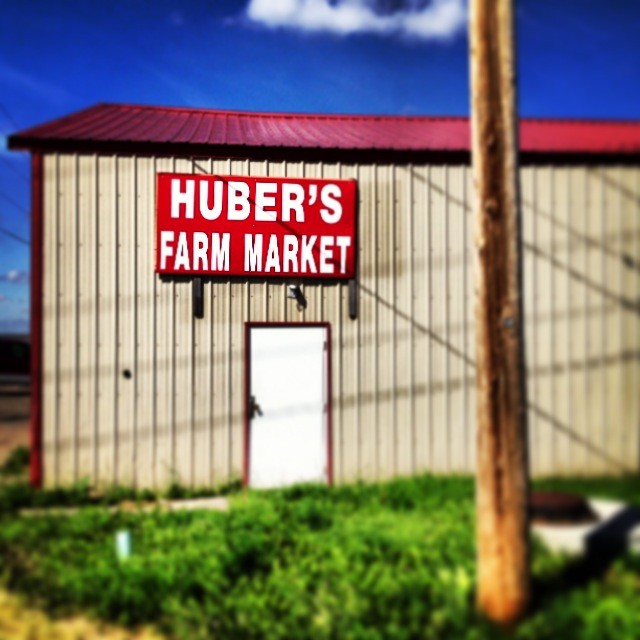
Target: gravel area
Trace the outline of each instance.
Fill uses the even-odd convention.
[[[0,640],[87,640],[91,639],[118,640],[161,640],[162,636],[150,629],[144,629],[137,631],[131,631],[93,621],[81,616],[53,620],[41,611],[25,605],[21,599],[0,589]]]

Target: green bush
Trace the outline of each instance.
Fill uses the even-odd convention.
[[[17,519],[10,508],[0,518],[0,558],[5,585],[27,595],[53,612],[87,611],[98,617],[133,626],[148,622],[157,624],[172,637],[194,639],[216,638],[323,639],[404,639],[493,638],[500,634],[476,615],[473,604],[475,573],[473,480],[466,478],[437,478],[427,476],[372,485],[359,484],[333,488],[311,485],[270,492],[245,492],[233,498],[230,512],[186,512],[114,513],[91,506],[74,515]],[[537,609],[511,634],[518,639],[638,638],[640,603],[640,560],[636,557],[621,558],[601,580],[563,590],[557,587],[568,560],[552,555],[536,544],[533,565],[538,587]],[[122,562],[116,557],[114,535],[121,530],[131,531],[133,556]],[[0,498],[14,505],[26,499],[21,488]],[[81,492],[73,498],[84,500]]]

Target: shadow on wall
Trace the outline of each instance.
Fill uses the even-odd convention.
[[[604,449],[589,440],[568,425],[563,423],[543,409],[538,406],[529,399],[527,405],[530,411],[549,425],[567,436],[574,442],[598,457],[609,465],[614,470],[625,473],[632,473],[636,471],[607,453]],[[367,294],[376,298],[379,303],[393,310],[395,314],[413,325],[416,330],[429,336],[429,338],[444,348],[452,355],[463,360],[465,364],[471,367],[475,367],[475,361],[465,353],[448,343],[440,336],[433,332],[429,328],[418,323],[406,314],[400,311],[395,307],[361,284],[360,288]],[[640,350],[630,354],[620,354],[619,360],[623,361],[632,360],[640,360]],[[583,368],[583,363],[578,363],[577,368]],[[535,371],[529,373],[535,375]]]
[[[560,178],[552,177],[549,197],[522,199],[527,223],[537,225],[524,242],[525,261],[534,277],[528,281],[526,321],[533,328],[528,367],[532,391],[528,403],[533,432],[545,431],[542,445],[552,452],[559,441],[566,449],[556,457],[590,454],[585,464],[600,462],[611,471],[637,471],[639,451],[629,452],[638,440],[635,422],[616,427],[616,417],[606,413],[622,401],[629,403],[640,358],[636,340],[640,311],[631,280],[637,277],[640,266],[631,249],[639,237],[629,221],[640,203],[637,193],[605,171],[588,170],[589,186],[604,197],[593,198],[590,214],[596,213],[597,223],[580,227],[580,203],[576,217],[566,215],[569,200],[560,202]],[[100,313],[99,334],[108,334],[121,306],[138,315],[134,322],[117,322],[113,344],[120,340],[119,327],[134,327],[121,350],[127,358],[111,357],[111,342],[98,349],[96,360],[73,335],[65,334],[57,374],[64,392],[79,393],[80,401],[94,408],[94,397],[115,390],[116,404],[134,413],[140,405],[154,416],[134,417],[134,434],[125,429],[117,433],[118,444],[127,444],[130,437],[174,439],[185,415],[192,415],[189,428],[194,436],[218,430],[228,435],[241,423],[242,335],[243,320],[270,315],[277,304],[277,319],[291,319],[282,289],[276,289],[270,284],[238,283],[207,288],[206,303],[210,325],[190,325],[189,331],[176,331],[177,322],[191,322],[191,284],[172,283],[164,289],[155,285],[149,293],[111,295],[111,290],[101,291],[98,304],[90,297],[54,303],[62,327],[77,313],[93,320],[92,314]],[[431,234],[441,219],[434,215],[427,221],[435,248],[422,247],[404,237],[410,232],[385,215],[378,229],[384,249],[376,259],[374,269],[359,282],[360,297],[375,320],[378,313],[385,322],[375,321],[371,330],[362,322],[333,336],[346,351],[383,353],[393,372],[383,372],[384,382],[374,375],[366,387],[359,381],[363,368],[378,362],[377,355],[351,363],[359,382],[335,404],[339,410],[359,404],[376,425],[387,419],[399,420],[394,401],[447,394],[445,418],[437,425],[415,424],[412,428],[445,430],[449,408],[459,406],[450,392],[472,387],[475,363],[472,354],[471,274],[463,268],[463,287],[456,288],[446,269],[470,263],[470,239],[450,232]],[[456,213],[471,217],[469,188],[458,189],[462,197],[457,198],[437,183],[410,167],[412,180],[423,183],[423,201],[438,200],[441,213],[454,204]],[[325,295],[333,307],[344,310],[345,296],[328,293],[330,286],[305,284],[311,307],[294,319],[323,317]],[[401,368],[408,352],[414,360],[431,356],[438,364],[426,380],[418,380]],[[194,400],[189,377],[211,362],[212,375],[231,380],[217,395],[202,392],[211,383],[197,373]],[[85,443],[74,425],[57,436],[60,447]],[[403,273],[410,262],[412,279],[403,282],[400,294],[386,272]],[[392,246],[394,233],[417,252],[414,257]],[[96,411],[96,439],[117,437],[114,428],[105,434]],[[420,280],[422,294],[412,299],[410,287]],[[574,196],[570,182],[564,183],[563,197]],[[69,367],[76,352],[80,354],[78,370]],[[385,200],[396,189],[391,183],[384,187]],[[253,290],[262,292],[259,306],[253,302]],[[388,405],[379,419],[375,403]],[[207,403],[204,417],[192,407]],[[74,375],[87,383],[66,385]],[[601,401],[604,409],[593,412],[591,404]],[[124,369],[133,371],[132,379],[121,378]],[[417,335],[421,337],[418,355],[414,355]],[[556,399],[568,397],[562,411]],[[402,210],[397,203],[387,211]],[[547,438],[546,431],[562,436]]]
[[[389,393],[399,397],[413,394],[415,397],[438,394],[473,385],[475,362],[466,351],[456,346],[439,332],[419,322],[370,288],[361,283],[359,287],[360,295],[374,299],[376,304],[391,311],[393,315],[415,331],[427,336],[432,344],[437,345],[450,356],[462,362],[465,370],[465,376],[431,380],[431,384],[372,392],[360,392],[358,396],[351,395],[342,398],[341,407],[347,407],[356,404],[371,405],[382,399],[390,399]],[[230,367],[233,359],[235,367],[241,366],[242,359],[237,350],[230,354],[225,345],[218,345],[206,354],[199,354],[193,344],[190,356],[175,356],[169,361],[154,354],[154,362],[137,361],[134,380],[121,380],[117,385],[135,385],[135,379],[149,371],[158,372],[172,365],[178,377],[190,371],[192,366],[203,363],[209,359],[217,366]],[[612,470],[623,472],[633,472],[629,465],[618,459],[598,443],[560,419],[545,407],[540,406],[530,398],[528,407],[537,420],[568,438],[583,450],[598,458]],[[605,356],[559,363],[542,364],[532,363],[528,373],[535,378],[552,376],[556,374],[615,365],[622,362],[637,362],[640,358],[640,351],[624,352]],[[168,437],[172,439],[177,427],[172,417],[168,420],[162,420],[162,425],[136,424],[135,435],[127,430],[118,433],[118,441],[121,446],[133,438],[143,439]],[[243,416],[228,412],[228,407],[224,404],[225,412],[212,417],[214,424],[209,424],[206,420],[194,418],[190,427],[195,435],[217,428],[221,420],[230,429],[230,425],[242,420]],[[74,447],[91,446],[93,438],[87,438],[77,433],[70,438],[58,435],[58,444],[60,451]],[[108,376],[115,372],[112,364],[98,365],[94,371],[99,377]],[[108,445],[114,434],[101,432],[95,439],[101,444]],[[364,336],[364,342],[375,342],[376,347],[380,346],[380,334],[374,336]],[[63,381],[74,372],[61,369],[58,378]],[[394,338],[409,339],[410,332],[400,331]],[[91,373],[80,366],[78,373],[81,377]],[[220,404],[216,401],[215,406],[221,409]],[[393,339],[390,333],[385,339]],[[207,395],[207,401],[212,402],[211,397]]]

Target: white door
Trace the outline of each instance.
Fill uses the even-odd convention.
[[[327,477],[327,355],[325,347],[328,331],[323,327],[251,327],[249,345],[250,352],[249,419],[249,484],[253,487],[279,487],[302,482],[325,482]]]

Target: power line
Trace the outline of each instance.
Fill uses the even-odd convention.
[[[20,128],[16,121],[6,107],[1,103],[0,104],[0,110],[4,115],[7,120],[16,130]]]
[[[16,130],[20,128],[17,122],[8,109],[4,104],[0,103],[0,111],[4,115],[6,120],[10,123],[12,127]],[[28,183],[28,178],[19,172],[17,168],[10,163],[7,158],[0,156],[4,163],[11,168],[11,170]]]
[[[28,246],[30,245],[29,241],[28,241],[17,234],[9,230],[4,227],[0,226],[0,232],[13,239],[19,242]]]
[[[4,192],[0,190],[0,196],[2,197],[14,206],[23,212],[27,214],[29,214],[29,213],[26,208]]]
[[[19,177],[26,183],[28,184],[29,183],[29,179],[23,174],[19,171],[17,167],[12,164],[7,158],[1,155],[0,154],[0,159]]]

